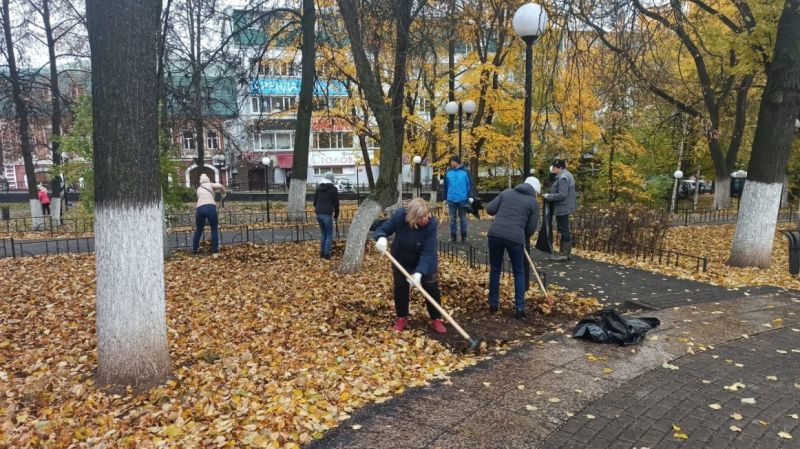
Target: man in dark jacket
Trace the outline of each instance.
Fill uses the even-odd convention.
[[[321,238],[320,257],[326,259],[330,259],[332,246],[333,232],[333,220],[338,219],[339,213],[339,204],[338,191],[333,182],[335,178],[332,172],[327,172],[317,186],[314,196],[313,203],[315,210],[317,220],[320,226]]]
[[[555,175],[555,179],[550,188],[550,193],[542,195],[552,210],[552,215],[555,216],[557,228],[561,236],[559,254],[551,256],[549,260],[560,261],[569,260],[571,257],[572,242],[569,227],[569,214],[573,213],[577,208],[575,181],[574,177],[566,168],[565,160],[560,159],[555,159],[550,167],[550,171]]]
[[[489,313],[496,313],[499,305],[499,286],[504,252],[508,252],[514,276],[515,295],[514,300],[517,318],[525,318],[525,254],[525,244],[536,229],[539,217],[539,208],[536,198],[540,188],[540,182],[534,177],[529,177],[521,184],[512,189],[507,189],[491,201],[486,209],[487,213],[495,218],[488,230],[488,243],[490,268],[489,287]]]

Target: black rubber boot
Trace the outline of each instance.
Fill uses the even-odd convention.
[[[566,261],[571,259],[571,241],[566,242],[562,241],[561,244],[559,253],[550,256],[549,260],[554,261]]]

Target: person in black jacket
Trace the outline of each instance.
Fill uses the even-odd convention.
[[[411,201],[406,209],[399,209],[375,231],[376,249],[381,253],[387,249],[388,244],[387,237],[395,235],[390,253],[408,273],[413,273],[412,278],[407,280],[397,268],[393,267],[394,297],[397,318],[394,327],[397,332],[402,332],[406,326],[409,314],[409,283],[420,286],[438,303],[441,303],[438,282],[438,262],[437,221],[430,213],[430,207],[425,199],[417,198]],[[439,333],[445,333],[446,329],[438,311],[434,306],[426,302],[432,328]]]
[[[339,204],[338,191],[333,182],[335,179],[333,173],[327,172],[317,186],[314,196],[313,203],[315,210],[317,220],[320,226],[321,238],[320,257],[324,259],[330,259],[332,246],[333,234],[333,220],[338,219],[339,213]]]
[[[508,252],[514,277],[514,283],[515,291],[514,300],[516,312],[515,316],[520,319],[525,317],[525,253],[526,249],[525,244],[536,229],[539,217],[539,207],[536,197],[540,190],[540,182],[534,177],[528,177],[525,182],[512,189],[508,189],[504,191],[490,202],[486,210],[488,214],[495,217],[487,232],[488,240],[490,270],[489,285],[489,313],[496,313],[499,305],[499,284],[504,252]]]

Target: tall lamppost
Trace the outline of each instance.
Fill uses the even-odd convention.
[[[679,185],[680,181],[684,175],[682,171],[679,169],[673,173],[674,180],[672,200],[672,208],[673,213],[677,213],[677,197]]]
[[[412,158],[413,163],[414,173],[414,186],[413,197],[416,198],[420,197],[421,189],[421,163],[422,159],[418,154]]]
[[[272,162],[270,158],[265,155],[261,160],[263,167],[264,165],[265,179],[265,191],[266,195],[267,215],[267,221],[269,224],[271,219],[270,216],[270,199],[269,190],[268,173],[268,169]]]
[[[458,118],[458,155],[460,159],[462,156],[462,112],[466,114],[468,121],[471,114],[475,112],[476,108],[475,102],[471,100],[467,100],[462,103],[461,101],[450,101],[445,106],[446,113],[452,116],[457,114]]]
[[[528,3],[523,5],[515,12],[512,23],[514,30],[523,40],[526,44],[525,81],[524,124],[523,151],[523,178],[530,175],[531,165],[531,111],[532,103],[531,99],[532,85],[532,46],[543,32],[548,20],[547,13],[540,4]]]

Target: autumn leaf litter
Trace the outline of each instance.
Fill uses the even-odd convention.
[[[333,263],[318,260],[318,242],[257,246],[247,244],[225,249],[215,258],[179,254],[165,264],[168,333],[174,378],[166,384],[140,394],[117,395],[97,390],[92,383],[96,365],[94,307],[94,255],[39,257],[0,261],[5,282],[0,285],[0,389],[6,393],[0,400],[0,412],[4,415],[0,438],[16,447],[44,445],[56,447],[78,446],[155,447],[164,445],[213,447],[236,446],[292,448],[320,437],[369,402],[382,402],[406,390],[441,378],[448,384],[448,374],[476,363],[481,356],[461,353],[432,338],[425,326],[415,325],[401,336],[390,330],[393,313],[390,270],[386,262],[369,250],[361,273],[350,275],[336,274]],[[486,271],[470,269],[459,260],[441,260],[444,306],[469,323],[485,306]],[[557,296],[555,309],[576,318],[597,308],[597,302],[564,292]],[[421,298],[412,296],[412,314],[420,317],[425,314]],[[544,313],[544,297],[530,300]],[[503,297],[511,297],[510,283],[504,282]],[[489,350],[506,350],[519,339]]]

